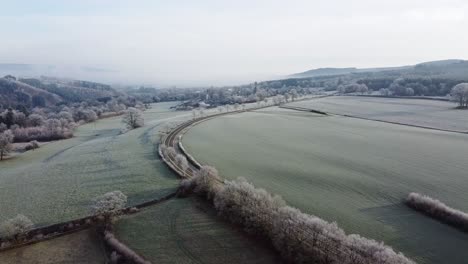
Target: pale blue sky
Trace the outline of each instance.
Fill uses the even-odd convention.
[[[4,37],[0,42],[0,63],[20,63],[93,66],[117,70],[118,74],[102,77],[111,81],[161,84],[166,85],[216,85],[246,82],[276,77],[319,67],[368,67],[412,64],[424,61],[454,58],[468,59],[468,0],[330,0],[326,1],[308,0],[277,1],[273,0],[244,0],[230,1],[214,0],[184,1],[180,0],[162,1],[84,0],[0,1],[0,31]]]

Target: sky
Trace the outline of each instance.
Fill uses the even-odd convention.
[[[77,67],[108,69],[88,75],[81,72],[79,77],[112,82],[175,86],[228,85],[278,78],[294,73],[322,67],[371,67],[408,65],[426,61],[449,59],[468,59],[468,0],[462,0],[287,0],[238,0],[234,1],[216,0],[137,0],[133,1],[113,0],[44,0],[40,1],[0,0],[0,63],[18,63],[44,65],[57,65],[66,74],[72,75]]]

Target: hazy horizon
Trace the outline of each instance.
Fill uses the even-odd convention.
[[[468,37],[464,33],[468,25],[468,3],[464,1],[411,0],[379,1],[361,0],[352,2],[343,0],[321,1],[248,1],[225,2],[211,0],[194,2],[186,1],[112,1],[108,0],[69,2],[53,0],[39,2],[17,1],[5,1],[0,12],[0,22],[5,26],[2,32],[6,37],[0,43],[0,63],[10,63],[61,66],[55,71],[60,75],[119,83],[189,86],[236,84],[279,77],[316,68],[331,67],[357,67],[362,68],[410,65],[427,61],[449,59],[468,59]],[[73,72],[80,67],[107,69],[112,72],[78,72]]]

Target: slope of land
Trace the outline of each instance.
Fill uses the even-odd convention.
[[[246,236],[244,232],[223,221],[216,216],[216,212],[205,202],[195,198],[188,198],[184,199],[174,199],[158,205],[145,209],[141,212],[131,216],[126,217],[118,222],[116,226],[116,233],[121,241],[153,263],[275,263],[279,263],[279,256],[271,249],[256,240]]]
[[[51,263],[59,264],[76,263],[99,264],[106,263],[106,259],[103,245],[96,233],[91,230],[85,230],[79,232],[57,238],[39,243],[10,250],[0,253],[0,262],[3,264],[15,264],[19,263],[24,264]]]
[[[451,130],[463,132],[468,132],[468,111],[460,110],[455,109],[456,104],[449,102],[431,100],[415,99],[382,98],[374,97],[343,96],[330,97],[291,103],[287,105],[323,111],[329,113],[343,115],[348,115],[377,120],[428,127],[446,130]]]
[[[466,135],[335,116],[329,117],[294,111],[274,109],[217,118],[197,125],[186,134],[184,143],[189,152],[203,163],[217,167],[223,176],[229,179],[245,177],[259,187],[263,187],[272,193],[282,195],[288,203],[308,213],[315,214],[329,221],[335,221],[349,233],[356,233],[383,241],[401,251],[420,263],[464,263],[468,256],[468,235],[414,212],[403,205],[402,201],[409,192],[415,191],[437,197],[462,210],[467,210],[468,199],[465,194],[468,187],[466,160],[467,146]]]
[[[145,122],[144,127],[120,134],[122,128],[121,117],[103,119],[93,123],[80,126],[77,131],[74,138],[59,141],[47,144],[36,150],[27,152],[12,159],[0,163],[0,221],[13,217],[19,214],[24,214],[38,225],[44,225],[82,217],[89,214],[89,210],[94,198],[104,193],[115,190],[120,190],[128,196],[130,205],[161,197],[175,190],[178,184],[178,180],[155,155],[153,151],[153,144],[157,139],[157,133],[166,123],[191,116],[187,113],[170,111],[169,107],[174,103],[161,103],[144,112]]]
[[[356,74],[359,73],[383,74],[390,73],[396,73],[408,75],[411,74],[419,74],[423,72],[440,74],[441,73],[455,72],[457,73],[466,72],[468,69],[468,61],[453,59],[448,60],[434,61],[420,63],[415,65],[391,67],[369,68],[356,68],[352,67],[346,68],[322,68],[314,69],[303,72],[290,75],[291,78],[307,78],[323,76]],[[460,69],[464,68],[464,70]]]

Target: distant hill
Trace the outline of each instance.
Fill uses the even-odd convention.
[[[290,75],[288,78],[307,78],[323,76],[327,76],[342,75],[360,73],[373,73],[394,71],[403,74],[417,73],[421,73],[421,71],[427,71],[431,73],[439,73],[455,71],[463,71],[466,67],[468,73],[468,61],[455,59],[446,60],[426,62],[414,65],[406,66],[392,67],[370,68],[356,68],[352,67],[348,68],[322,68],[314,69],[303,72]]]
[[[12,76],[6,76],[0,79],[0,108],[12,107],[17,108],[21,106],[28,108],[39,106],[52,106],[63,103],[70,103],[88,101],[106,101],[123,94],[118,92],[108,85],[92,82],[63,79],[47,77],[35,78],[26,78],[17,80]]]

